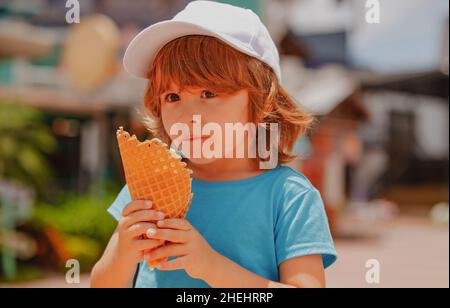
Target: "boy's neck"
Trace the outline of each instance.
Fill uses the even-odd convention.
[[[220,159],[208,164],[194,164],[188,160],[187,162],[188,166],[193,172],[192,178],[199,180],[213,182],[226,181],[232,181],[245,179],[253,177],[265,172],[266,170],[259,169],[256,159]]]

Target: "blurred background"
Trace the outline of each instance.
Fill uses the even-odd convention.
[[[449,287],[448,178],[449,174],[448,19],[448,1],[442,0],[235,0],[221,1],[253,9],[266,24],[280,50],[284,86],[303,107],[316,115],[319,121],[311,133],[297,142],[298,159],[291,166],[305,174],[322,193],[340,259],[328,272],[328,284],[332,287]],[[125,182],[114,132],[120,124],[143,138],[147,136],[142,121],[142,100],[145,82],[128,77],[120,65],[124,50],[135,34],[148,25],[171,18],[187,4],[189,0],[0,0],[0,287],[89,287],[89,271],[100,256],[115,226],[115,221],[105,212]],[[65,281],[66,261],[72,258],[79,260],[82,272],[80,284],[69,284]],[[380,282],[373,284],[366,276],[371,267],[367,260],[375,260],[380,269]],[[78,5],[80,9],[80,23],[69,23],[77,14],[65,14]]]

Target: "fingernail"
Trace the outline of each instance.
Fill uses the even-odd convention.
[[[152,205],[152,201],[146,201],[145,204],[147,207],[151,207]]]
[[[147,236],[152,237],[154,234],[155,236],[156,230],[152,228],[151,228],[150,227],[147,231]]]
[[[158,217],[159,219],[163,219],[165,217],[165,213],[161,212],[158,212]]]
[[[154,267],[149,267],[150,271],[154,271]]]
[[[159,227],[163,226],[164,222],[165,221],[161,220],[157,222],[157,224]]]

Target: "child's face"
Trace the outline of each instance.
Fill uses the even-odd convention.
[[[194,138],[204,137],[201,141],[202,146],[207,138],[212,138],[212,134],[206,134],[202,131],[198,132],[195,128],[194,124],[198,122],[201,115],[201,128],[210,123],[216,123],[221,128],[222,136],[221,140],[224,150],[225,140],[225,123],[239,123],[246,124],[249,120],[249,104],[248,91],[242,90],[232,95],[226,96],[218,95],[208,90],[200,88],[192,88],[186,89],[182,92],[178,92],[177,86],[172,85],[171,89],[160,96],[161,104],[161,114],[164,127],[166,132],[170,137],[172,141],[182,134],[179,132],[171,132],[171,128],[180,124],[189,127],[190,136],[187,137],[190,147],[193,148]],[[205,158],[203,154],[198,158],[190,158],[190,161],[195,164],[206,164],[217,160],[219,158]],[[240,141],[235,141],[236,144]],[[199,127],[197,123],[196,127]]]

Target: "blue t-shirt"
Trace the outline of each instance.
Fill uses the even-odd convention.
[[[243,180],[219,182],[209,182],[193,179],[192,186],[194,197],[188,212],[186,218],[202,235],[215,250],[247,269],[272,281],[280,281],[278,266],[286,260],[296,257],[315,254],[322,255],[324,267],[328,267],[336,261],[336,254],[320,194],[305,176],[289,167],[279,166],[257,176]],[[175,288],[210,287],[203,280],[193,279],[184,270],[166,271],[150,271],[144,262],[140,265],[135,287],[170,287]],[[107,211],[119,220],[122,210],[131,200],[127,186],[123,187],[117,198]]]

